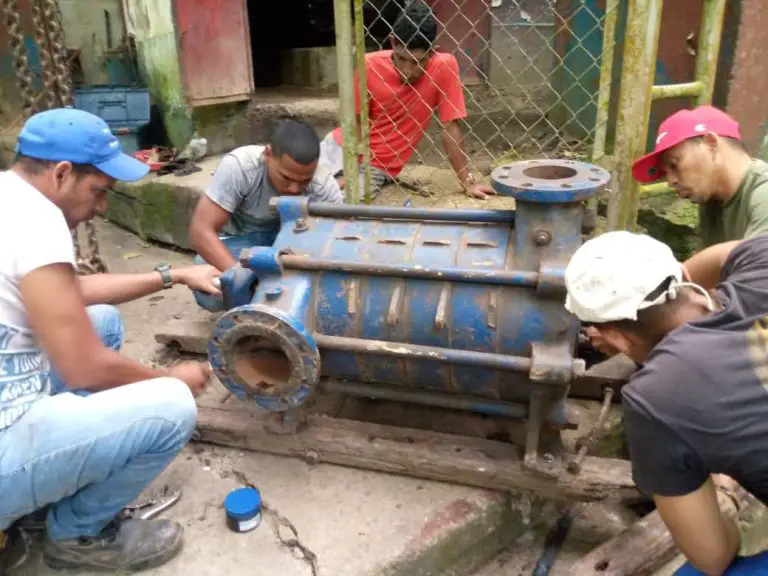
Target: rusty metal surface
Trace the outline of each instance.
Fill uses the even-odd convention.
[[[477,85],[483,82],[489,72],[491,57],[488,42],[491,32],[492,19],[488,3],[484,0],[428,0],[438,21],[443,22],[436,43],[442,51],[451,52],[457,57],[461,80],[464,85]]]
[[[768,75],[765,70],[765,42],[763,34],[768,27],[768,4],[763,0],[740,0],[740,18],[738,24],[738,37],[733,55],[733,60],[728,89],[727,110],[736,120],[740,122],[742,138],[749,151],[754,154],[762,152],[763,158],[768,159],[768,97]]]
[[[602,434],[609,409],[611,406],[615,391],[612,387],[605,387],[602,405],[596,421],[594,425],[587,435],[577,441],[576,446],[578,451],[576,455],[568,464],[567,468],[570,473],[579,474],[581,470],[581,465],[589,450],[595,444]]]
[[[254,90],[253,69],[249,32],[247,2],[243,0],[175,0],[173,5],[178,38],[179,59],[186,96],[190,106],[200,106],[249,99]]]
[[[209,350],[212,365],[221,382],[236,395],[273,411],[300,406],[324,380],[342,382],[347,393],[496,414],[526,418],[528,431],[525,466],[551,477],[563,472],[563,459],[555,447],[540,447],[548,429],[568,427],[564,404],[570,382],[584,373],[584,361],[574,357],[579,324],[564,308],[563,268],[582,241],[586,198],[607,186],[609,174],[597,167],[571,161],[533,162],[502,166],[497,187],[506,187],[516,200],[516,217],[497,220],[486,212],[438,211],[434,220],[427,209],[424,221],[363,206],[334,208],[295,197],[282,197],[273,202],[282,224],[273,247],[253,247],[241,253],[240,266],[222,275],[224,302],[231,309],[218,321]],[[290,364],[290,377],[267,388],[253,383],[272,369],[265,364],[258,377],[245,376],[236,366],[236,344],[248,335],[257,336],[284,353]]]
[[[60,10],[57,0],[29,0],[21,7],[18,0],[4,0],[2,5],[5,17],[9,44],[11,48],[14,71],[23,102],[22,107],[26,117],[45,109],[61,106],[72,106],[71,80]],[[77,229],[72,230],[72,238],[78,269],[81,274],[107,272],[107,265],[101,257],[94,223],[89,220],[84,223],[90,253],[86,256],[82,255]],[[39,55],[44,79],[40,93],[35,95],[29,59],[25,45],[26,34],[22,24],[22,14],[30,13],[33,34],[36,42],[35,47]]]

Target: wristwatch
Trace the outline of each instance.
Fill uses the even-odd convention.
[[[171,268],[169,264],[161,264],[155,267],[155,269],[161,276],[163,283],[163,288],[166,289],[172,288],[174,284],[170,271]]]

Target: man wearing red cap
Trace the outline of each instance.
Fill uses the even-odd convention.
[[[680,197],[688,199],[700,205],[700,229],[704,246],[768,234],[768,164],[749,156],[742,143],[738,123],[724,112],[711,106],[701,106],[693,110],[682,110],[670,116],[660,125],[654,151],[636,161],[633,166],[633,178],[642,183],[649,183],[664,178]]]

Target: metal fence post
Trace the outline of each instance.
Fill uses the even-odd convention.
[[[363,4],[365,0],[354,0],[355,46],[360,102],[358,154],[362,158],[363,174],[363,189],[361,190],[365,204],[370,204],[371,199],[370,132],[368,108],[367,80],[365,50],[365,38],[366,32],[363,11]]]
[[[699,35],[695,73],[696,80],[702,83],[701,93],[697,96],[697,104],[702,105],[711,103],[716,77],[718,60],[721,44],[721,40],[726,4],[726,0],[704,0],[703,10]]]
[[[623,65],[619,93],[616,136],[615,140],[612,190],[607,213],[607,230],[635,228],[639,203],[639,184],[633,180],[631,173],[632,162],[644,152],[648,134],[648,120],[650,115],[663,3],[663,0],[629,0],[623,55]]]
[[[684,98],[694,98],[696,105],[703,105],[711,103],[714,90],[726,3],[726,0],[704,0],[696,59],[695,77],[693,81],[684,83],[653,86],[651,92],[652,101],[661,99]],[[657,193],[672,192],[665,181],[661,181],[639,187],[638,198],[645,193]],[[643,140],[641,146],[646,145]]]
[[[597,103],[596,121],[592,157],[592,162],[600,163],[605,156],[605,147],[606,143],[613,84],[613,75],[616,38],[616,27],[620,5],[620,0],[607,0],[603,22],[603,44],[600,65],[600,76]],[[593,199],[597,203],[597,196]]]
[[[352,9],[349,0],[334,0],[334,14],[336,41],[338,87],[339,92],[341,125],[343,137],[344,167],[344,173],[346,200],[348,204],[357,204],[359,199],[359,170],[357,161],[358,145],[354,87],[353,40]]]

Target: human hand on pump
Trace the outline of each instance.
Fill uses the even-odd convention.
[[[584,334],[587,336],[592,347],[609,357],[612,357],[619,353],[619,350],[610,345],[598,329],[593,326],[587,326],[584,330]]]
[[[220,284],[218,280],[222,273],[216,267],[205,264],[177,269],[172,273],[176,282],[185,285],[191,289],[214,295],[220,295]]]
[[[170,376],[177,378],[185,382],[195,396],[199,395],[205,388],[211,375],[212,370],[209,362],[202,362],[190,361],[177,364],[169,368]]]

